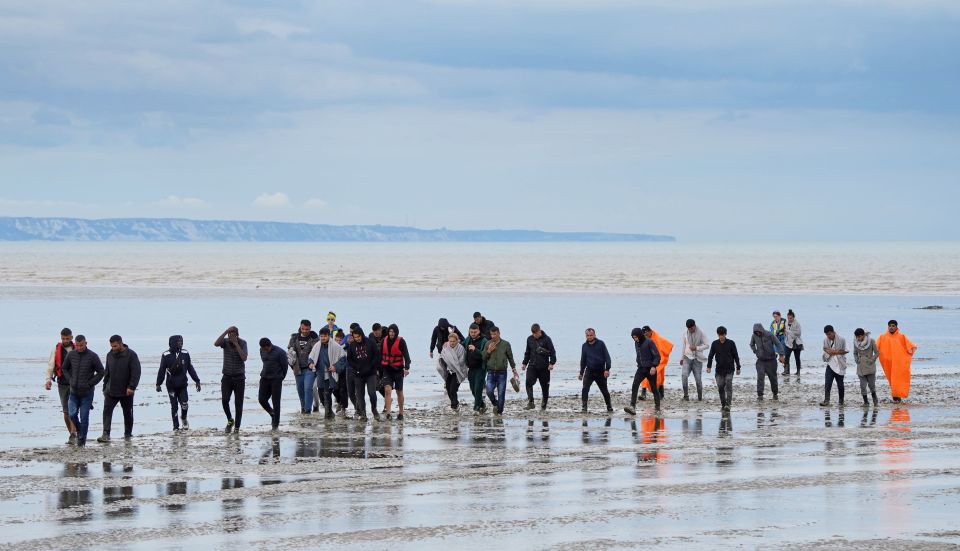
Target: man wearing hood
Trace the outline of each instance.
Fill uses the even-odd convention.
[[[103,416],[103,433],[96,441],[103,443],[110,442],[112,418],[115,407],[119,403],[121,407],[124,419],[124,439],[132,438],[134,419],[133,413],[134,395],[141,376],[141,366],[137,354],[122,342],[122,338],[118,335],[114,335],[109,338],[111,350],[107,355],[105,370],[103,391],[105,396]]]
[[[550,375],[557,361],[555,348],[551,338],[542,330],[539,324],[535,323],[531,326],[531,334],[528,338],[521,369],[526,371],[525,385],[528,399],[527,410],[531,410],[535,408],[533,393],[534,386],[539,382],[542,396],[541,407],[542,412],[546,410],[549,396]]]
[[[352,338],[347,348],[348,369],[353,370],[356,405],[356,410],[358,417],[361,421],[367,421],[365,398],[364,392],[369,396],[371,411],[374,418],[379,422],[380,416],[377,407],[377,387],[378,380],[377,367],[380,363],[379,348],[372,336],[365,337],[362,328],[358,325],[351,328]]]
[[[440,318],[437,325],[434,329],[431,338],[431,342],[429,352],[429,358],[434,359],[434,350],[441,352],[448,339],[450,333],[455,333],[461,343],[465,340],[463,335],[456,326],[451,325],[446,318]]]
[[[673,343],[668,340],[649,326],[643,326],[641,329],[646,339],[651,340],[656,348],[660,356],[660,363],[657,367],[656,374],[656,386],[662,402],[665,395],[665,377],[666,369],[669,363],[669,358],[672,353],[674,347]],[[643,380],[641,394],[639,399],[642,401],[646,399],[647,391],[653,388],[647,380]]]
[[[189,383],[188,376],[193,379],[198,393],[201,389],[201,384],[197,373],[192,363],[190,355],[187,350],[183,349],[183,338],[179,334],[169,337],[169,349],[162,354],[156,385],[156,391],[161,393],[161,386],[166,380],[166,388],[171,404],[171,412],[174,431],[180,431],[181,425],[184,430],[189,429],[188,418],[188,389]],[[178,420],[178,408],[180,415]]]
[[[635,344],[637,369],[633,380],[630,405],[624,408],[624,411],[631,415],[636,415],[636,405],[638,394],[642,381],[646,380],[652,389],[657,388],[657,373],[661,360],[660,354],[653,340],[646,337],[642,328],[635,328],[630,332]],[[661,407],[661,396],[660,392],[653,391],[656,410],[659,411]]]
[[[312,325],[309,319],[303,319],[300,323],[299,331],[291,335],[287,346],[288,363],[295,377],[296,387],[300,404],[301,414],[311,414],[314,395],[313,390],[316,379],[316,373],[308,369],[310,352],[319,339],[318,334],[311,329]]]
[[[391,419],[392,399],[392,392],[396,390],[398,407],[397,421],[402,421],[404,417],[403,409],[404,405],[403,383],[405,378],[409,373],[411,361],[406,341],[399,334],[399,330],[397,324],[391,324],[388,329],[386,337],[383,341],[381,349],[381,363],[383,375],[383,386],[385,402],[385,412],[388,420]]]
[[[88,349],[86,338],[82,335],[77,335],[74,341],[75,348],[68,353],[62,364],[62,373],[68,382],[70,392],[68,402],[69,415],[72,422],[77,429],[77,447],[85,447],[89,425],[89,414],[92,404],[96,387],[104,377],[104,368],[99,356],[94,352]]]
[[[763,400],[765,388],[765,377],[769,378],[774,400],[778,400],[778,375],[777,362],[778,358],[782,364],[785,360],[784,351],[779,339],[771,332],[766,330],[760,322],[754,325],[750,346],[757,358],[756,368],[757,372],[757,393],[759,402]]]
[[[856,328],[855,333],[854,354],[864,407],[869,405],[867,394],[868,388],[872,398],[874,407],[878,406],[878,399],[875,386],[876,376],[876,363],[879,357],[879,351],[876,344],[870,333],[861,328]]]
[[[918,348],[900,331],[896,320],[889,320],[888,325],[888,331],[879,337],[876,342],[879,352],[879,360],[890,385],[893,402],[898,403],[909,396],[912,358]]]

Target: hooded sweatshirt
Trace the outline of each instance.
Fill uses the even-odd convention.
[[[372,337],[363,337],[361,341],[354,337],[354,340],[349,343],[347,350],[347,356],[348,364],[353,368],[356,375],[362,378],[366,378],[375,373],[380,363],[380,356],[379,347]]]
[[[660,355],[655,343],[652,339],[647,339],[640,328],[635,328],[630,335],[639,337],[639,341],[635,341],[636,358],[638,369],[647,370],[660,365],[661,361]]]
[[[452,332],[456,334],[461,342],[465,340],[463,335],[456,326],[452,326],[446,318],[440,318],[437,325],[433,330],[429,352],[441,351],[448,339],[450,333]]]
[[[188,374],[198,385],[200,381],[191,360],[190,354],[179,346],[182,342],[182,337],[178,335],[169,337],[169,349],[162,354],[156,385],[159,387],[166,379],[166,388],[171,391],[186,389],[189,383]]]
[[[124,344],[119,352],[111,351],[107,354],[104,380],[104,392],[107,396],[116,397],[125,397],[128,390],[136,390],[141,376],[141,367],[139,359],[136,353]]]
[[[776,360],[778,356],[784,353],[779,339],[775,337],[773,333],[764,329],[763,324],[757,323],[754,326],[754,333],[751,339],[750,346],[759,361],[765,361]],[[758,336],[757,332],[761,333]]]

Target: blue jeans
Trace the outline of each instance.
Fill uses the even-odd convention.
[[[497,408],[497,412],[502,414],[504,409],[506,388],[508,378],[508,374],[505,369],[504,371],[490,371],[487,373],[486,386],[487,395],[492,404]],[[497,390],[497,395],[495,396],[494,391],[495,387]]]
[[[309,369],[304,369],[299,376],[296,377],[297,389],[301,402],[301,411],[307,413],[312,412],[313,402],[314,397],[313,390],[317,376],[316,372]]]
[[[87,395],[81,396],[71,393],[68,400],[68,412],[71,420],[77,428],[78,440],[78,445],[85,445],[89,426],[89,413],[91,409],[94,397],[94,392],[90,391]]]

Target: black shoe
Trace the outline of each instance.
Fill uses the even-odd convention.
[[[313,414],[314,413],[319,412],[319,405],[315,404],[312,409]]]
[[[374,412],[373,415],[375,420],[379,422],[382,420],[381,416],[379,412]],[[364,418],[365,419],[366,419],[365,415]]]
[[[773,400],[775,401],[779,401],[778,394],[774,394],[773,396]]]
[[[819,403],[820,408],[821,407],[828,407],[830,406],[830,402],[828,401],[823,401]]]
[[[625,408],[624,406],[624,411],[628,414],[634,416],[636,415],[636,411],[635,407],[631,406],[626,406]]]
[[[396,418],[398,422],[402,422],[404,419],[404,415],[403,413],[399,413]]]
[[[327,420],[331,420],[335,419],[336,415],[332,412],[326,412],[324,416],[324,419]]]
[[[525,410],[531,410],[535,409],[535,403],[533,400],[529,400],[525,408]]]
[[[583,405],[581,409],[581,413],[586,414],[588,413],[588,409],[586,405]]]
[[[896,403],[902,403],[902,399],[898,397],[894,397],[896,398],[893,398],[893,402]]]
[[[703,401],[702,392],[698,392],[698,401]]]
[[[607,413],[613,413],[614,411],[614,409],[610,406],[608,406],[607,409]]]
[[[112,440],[111,439],[109,434],[103,434],[95,440],[99,443],[108,443]]]
[[[800,368],[798,367],[796,371],[796,375],[799,375],[800,373]]]
[[[225,428],[225,432],[229,433],[230,432],[234,429],[234,420],[232,419],[228,419],[227,424]]]
[[[181,425],[183,430],[189,430],[189,424],[186,416],[182,416],[181,419]]]
[[[682,399],[684,401],[689,401],[689,396],[686,394],[685,394]]]
[[[388,421],[393,419],[393,418],[392,414],[388,413],[385,415],[385,419],[388,420]]]
[[[789,369],[782,371],[781,375],[788,376],[790,375],[790,373]]]

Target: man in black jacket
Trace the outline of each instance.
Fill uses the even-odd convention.
[[[607,384],[612,364],[610,355],[604,342],[596,338],[596,334],[594,328],[588,328],[585,333],[586,341],[582,346],[579,380],[583,381],[582,398],[582,413],[588,413],[588,398],[591,385],[595,382],[600,390],[605,402],[608,412],[612,414],[613,410]]]
[[[542,395],[541,410],[546,410],[549,397],[550,372],[554,369],[557,360],[556,353],[552,340],[541,328],[539,324],[534,323],[531,327],[531,334],[527,340],[522,367],[526,372],[526,390],[528,398],[527,411],[536,408],[533,396],[533,387],[538,381],[541,387]]]
[[[461,343],[465,340],[463,335],[456,326],[450,324],[446,318],[440,318],[437,325],[434,329],[431,338],[431,342],[429,352],[429,357],[434,359],[434,349],[439,353],[446,342],[450,333],[456,333]]]
[[[707,362],[707,373],[710,374],[714,358],[717,362],[716,380],[721,400],[722,410],[729,411],[732,401],[733,389],[734,367],[736,375],[740,375],[741,367],[740,360],[735,342],[727,338],[727,329],[721,325],[717,330],[718,338],[712,343]]]
[[[174,431],[179,431],[181,427],[180,421],[182,418],[182,428],[188,431],[189,427],[187,416],[188,412],[188,388],[189,384],[188,375],[193,379],[198,393],[201,389],[200,381],[192,362],[189,352],[183,348],[183,338],[179,335],[174,335],[169,338],[169,349],[162,354],[156,385],[156,391],[161,393],[161,386],[166,380],[166,388],[171,404],[171,412]],[[178,419],[178,408],[180,412],[180,419]]]
[[[118,335],[114,335],[109,338],[111,350],[107,355],[103,390],[105,398],[103,416],[103,433],[96,441],[106,443],[110,441],[112,418],[115,407],[119,403],[121,407],[124,419],[124,439],[132,438],[134,419],[133,413],[134,395],[141,376],[141,366],[137,354],[122,342],[122,338]]]
[[[639,388],[645,378],[653,389],[657,388],[656,379],[657,370],[660,363],[660,354],[653,340],[646,338],[641,328],[633,328],[631,335],[635,343],[637,368],[633,381],[630,406],[623,408],[630,415],[636,415],[636,405]],[[660,411],[661,401],[661,396],[659,392],[653,392],[656,410]]]
[[[357,326],[351,329],[353,337],[347,348],[348,369],[353,371],[357,415],[361,421],[367,421],[366,408],[364,392],[369,396],[371,410],[374,418],[379,422],[380,416],[377,407],[377,390],[378,382],[377,367],[380,363],[379,348],[372,336],[368,338],[364,336],[362,328]]]
[[[82,335],[77,335],[74,340],[75,348],[69,352],[61,367],[63,375],[69,383],[70,391],[68,402],[69,415],[77,430],[77,445],[81,447],[85,446],[89,427],[89,412],[91,408],[96,387],[104,377],[104,367],[98,355],[87,348],[86,338]]]
[[[319,339],[318,334],[311,329],[312,325],[309,319],[303,319],[300,323],[299,331],[290,335],[287,349],[289,364],[295,378],[301,413],[308,414],[313,410],[314,386],[316,381],[315,374],[308,369],[309,359],[309,354]]]
[[[275,432],[279,427],[282,384],[287,373],[288,365],[286,353],[278,347],[274,346],[269,338],[261,338],[259,342],[260,348],[260,354],[263,364],[260,376],[260,382],[258,398],[260,404],[271,417],[272,428]]]
[[[491,337],[491,330],[496,326],[494,322],[485,318],[479,311],[473,313],[474,323],[478,325],[482,336],[489,340]]]

